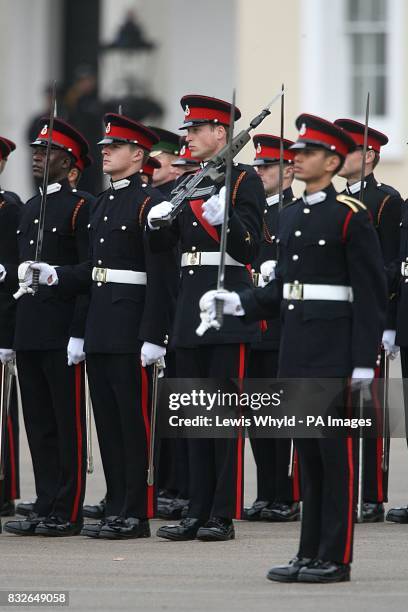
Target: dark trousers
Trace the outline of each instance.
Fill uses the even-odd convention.
[[[17,361],[24,419],[33,465],[37,498],[35,509],[41,516],[54,514],[64,519],[74,522],[82,520],[82,508],[85,491],[86,445],[83,365],[68,366],[66,350],[54,351],[17,351]]]
[[[5,452],[4,457],[5,461],[4,470],[4,480],[0,481],[0,507],[6,502],[20,498],[19,460],[19,421],[17,395],[16,379],[13,377],[12,382],[12,386],[8,416],[5,431]]]
[[[379,436],[376,438],[365,438],[364,443],[364,501],[374,503],[388,502],[388,470],[384,472],[382,467],[383,440],[382,435],[383,395],[382,390],[383,386],[378,384],[378,379],[383,378],[384,374],[384,353],[382,350],[381,357],[381,362],[379,367],[376,371],[376,377],[371,386],[371,391],[372,397],[370,401],[379,426]],[[389,466],[389,453],[390,445],[388,442],[387,449],[388,459],[387,463]]]
[[[148,452],[150,441],[150,405],[149,378],[147,370],[140,365],[140,352],[132,354],[87,354],[87,368],[95,421],[103,466],[107,487],[106,516],[116,516],[144,518],[152,518],[154,511],[154,499],[153,486],[147,486]]]
[[[402,372],[403,384],[403,396],[404,404],[405,420],[405,424],[407,444],[408,446],[408,347],[400,347],[401,368]]]
[[[188,516],[205,521],[211,516],[229,519],[242,517],[244,439],[243,432],[239,432],[236,438],[226,439],[191,439],[187,440],[189,461],[189,493],[190,503]],[[247,347],[241,344],[203,346],[190,349],[177,349],[177,376],[183,378],[241,378],[245,377]]]
[[[298,463],[295,459],[293,478],[288,477],[288,470],[290,458],[291,441],[287,439],[250,437],[250,441],[257,469],[257,500],[273,502],[275,501],[291,503],[300,499],[299,486],[299,473],[297,468]],[[247,378],[276,378],[278,369],[278,351],[268,350],[257,350],[253,349],[249,356]]]
[[[353,539],[357,493],[358,471],[358,438],[334,439],[296,439],[296,445],[300,461],[303,507],[299,556],[319,559],[341,563],[348,563],[352,562]]]

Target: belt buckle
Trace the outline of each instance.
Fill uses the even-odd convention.
[[[192,266],[201,265],[201,252],[188,252],[187,255],[187,264],[188,266]]]
[[[401,267],[401,275],[405,277],[408,276],[408,263],[406,262],[402,262]]]
[[[303,284],[298,283],[294,284],[295,283],[290,283],[289,286],[288,298],[286,299],[293,300],[302,300],[303,298]]]
[[[107,269],[105,268],[95,268],[94,279],[97,282],[106,283],[107,275]]]
[[[260,273],[256,272],[252,272],[252,277],[253,283],[255,287],[259,287],[259,285]]]

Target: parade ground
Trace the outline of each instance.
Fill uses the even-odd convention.
[[[236,539],[230,542],[208,543],[197,541],[176,543],[157,538],[154,533],[164,521],[152,520],[152,538],[119,542],[97,541],[80,536],[65,538],[18,537],[5,533],[1,534],[0,590],[69,591],[70,599],[69,607],[74,610],[201,611],[303,611],[353,612],[359,610],[403,612],[408,598],[408,526],[389,523],[357,525],[351,582],[331,585],[279,584],[266,580],[265,575],[270,566],[287,561],[296,553],[300,524],[279,524],[236,522]],[[390,502],[387,506],[408,504],[408,451],[404,440],[391,440]],[[23,426],[21,435],[22,447],[21,489],[24,500],[35,496],[31,465]],[[104,496],[104,479],[98,452],[95,448],[95,473],[88,478],[86,503],[95,503]],[[248,443],[246,466],[246,501],[251,504],[255,496],[255,469]]]

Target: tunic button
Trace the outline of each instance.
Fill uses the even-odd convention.
[[[297,261],[299,258],[300,257],[296,254],[292,256],[292,259],[295,261]]]
[[[271,238],[273,240],[277,237],[274,235],[272,235]]]
[[[104,216],[104,220],[105,222],[109,219],[108,218],[107,216]]]
[[[289,304],[288,306],[288,310],[293,310],[294,309],[294,305],[293,304]]]
[[[310,213],[310,209],[308,208],[304,208],[303,210],[304,214],[308,214]]]
[[[402,227],[402,222],[400,222],[399,226]]]
[[[113,194],[112,196],[111,194],[109,197],[110,200],[113,200],[114,198]]]
[[[15,232],[18,234],[20,234],[21,230],[19,229]]]
[[[91,226],[91,224],[88,224],[87,227],[89,230]]]
[[[406,283],[408,283],[408,278],[407,278],[403,281]]]
[[[122,226],[121,227],[122,230],[126,230],[126,226],[124,225]]]
[[[192,252],[196,251],[196,247],[194,246],[192,246],[191,249],[191,251],[194,251]]]
[[[148,185],[145,183],[144,183],[142,184],[142,188],[144,188]]]
[[[34,240],[30,240],[29,244],[32,245],[34,244]]]
[[[264,212],[265,215],[267,213],[267,209],[265,209]]]
[[[98,260],[98,265],[101,265],[102,264],[102,260]]]
[[[197,222],[195,221],[194,220],[192,224],[195,228],[197,226]]]
[[[194,271],[190,269],[189,272],[190,275],[193,275],[194,273]]]
[[[322,239],[321,240],[320,239],[318,243],[320,246],[324,246],[326,243],[326,241]]]
[[[38,224],[39,220],[37,219],[35,219],[34,222],[34,224]]]
[[[100,241],[100,243],[103,243],[104,242],[104,238],[101,238]]]
[[[101,287],[102,285],[101,281],[100,283],[99,281],[97,284],[98,287]]]
[[[53,229],[52,227],[52,232],[54,232],[54,234],[57,230],[58,229],[54,227]]]
[[[408,261],[408,257],[406,257],[406,261]]]
[[[296,231],[295,232],[295,236],[297,237],[301,236],[301,232],[302,231],[298,230]]]

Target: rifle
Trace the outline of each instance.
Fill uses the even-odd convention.
[[[190,178],[185,184],[184,189],[179,189],[171,201],[173,208],[171,212],[165,217],[158,219],[152,219],[150,222],[152,227],[159,228],[171,226],[170,225],[186,205],[188,200],[194,193],[197,188],[208,176],[215,184],[213,188],[215,192],[216,186],[224,181],[225,170],[229,156],[233,159],[251,139],[250,132],[259,126],[262,121],[271,113],[270,108],[284,94],[282,89],[270,102],[250,123],[249,127],[242,131],[229,142],[215,155],[211,158],[201,170]]]

